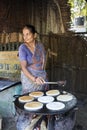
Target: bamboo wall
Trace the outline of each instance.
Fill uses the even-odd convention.
[[[49,78],[49,80],[53,80],[53,81],[65,79],[67,80],[67,88],[73,91],[84,92],[82,93],[87,93],[87,88],[86,90],[87,82],[86,78],[87,72],[87,42],[83,37],[71,35],[40,35],[39,40],[44,44],[46,51],[49,49],[54,53],[58,54],[56,55],[58,56],[52,55],[54,54],[48,55],[48,56],[46,68],[48,72]],[[0,51],[17,51],[19,46],[20,46],[21,42],[17,42],[15,38],[14,39],[13,41],[5,44],[0,44]],[[14,41],[16,42],[13,42]]]
[[[55,35],[52,34],[48,35],[40,35],[39,40],[44,44],[46,51],[50,50],[47,60],[46,69],[48,73],[49,80],[52,81],[63,80],[67,80],[67,84],[66,88],[71,91],[76,92],[87,93],[87,58],[87,40],[84,40],[84,37],[72,35]],[[11,42],[4,44],[0,44],[0,51],[4,52],[9,51],[12,53],[12,51],[18,51],[18,47],[20,46],[21,42]],[[57,53],[57,57],[56,55]],[[17,54],[16,55],[17,57]]]
[[[53,81],[62,80],[67,80],[67,89],[69,89],[69,90],[83,93],[87,93],[87,87],[86,89],[87,83],[87,48],[87,39],[85,40],[84,41],[84,37],[77,36],[71,35],[55,35],[51,34],[49,35],[40,35],[39,39],[44,45],[46,50],[46,52],[49,48],[52,53],[49,53],[47,61],[46,67],[48,74],[49,80]],[[18,51],[18,47],[20,46],[21,42],[17,41],[15,42],[11,42],[3,44],[0,44],[0,51]],[[57,56],[55,55],[56,53],[57,55]]]
[[[51,67],[50,68],[51,73],[50,80],[56,81],[61,80],[67,80],[67,82],[66,89],[67,89],[74,92],[86,93],[87,95],[87,40],[84,40],[84,37],[68,35],[49,35],[48,38],[45,34],[45,36],[41,37],[42,42],[46,44],[47,43],[49,44],[45,45],[47,49],[47,45],[49,45],[49,48],[55,53],[57,53],[57,56],[51,55],[52,56],[48,58],[49,64],[47,66]]]

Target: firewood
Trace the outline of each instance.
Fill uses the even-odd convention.
[[[38,116],[33,119],[32,120],[29,126],[26,127],[25,130],[33,130],[35,125],[37,122],[41,117],[41,116],[42,115]]]
[[[41,122],[40,129],[41,130],[47,130],[46,123],[44,120]]]

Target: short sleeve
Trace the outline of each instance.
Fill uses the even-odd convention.
[[[27,60],[26,48],[25,47],[22,43],[19,48],[19,59],[20,61]]]

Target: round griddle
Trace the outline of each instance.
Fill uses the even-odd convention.
[[[59,114],[63,114],[70,111],[71,110],[75,107],[76,107],[77,101],[76,97],[75,96],[71,94],[73,96],[72,100],[71,100],[67,102],[64,102],[60,101],[65,104],[65,107],[63,109],[59,110],[50,110],[46,108],[46,104],[44,104],[42,109],[33,111],[31,110],[29,111],[24,109],[24,103],[20,103],[18,99],[20,96],[16,97],[14,103],[16,108],[26,112],[38,114],[39,116],[39,114],[46,115],[50,115]],[[57,101],[56,98],[55,96],[55,101]],[[37,99],[34,100],[37,101]],[[23,96],[22,94],[21,96]]]

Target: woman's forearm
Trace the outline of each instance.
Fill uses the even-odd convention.
[[[36,78],[26,69],[28,68],[22,67],[22,70],[25,75],[34,82],[35,82]]]

